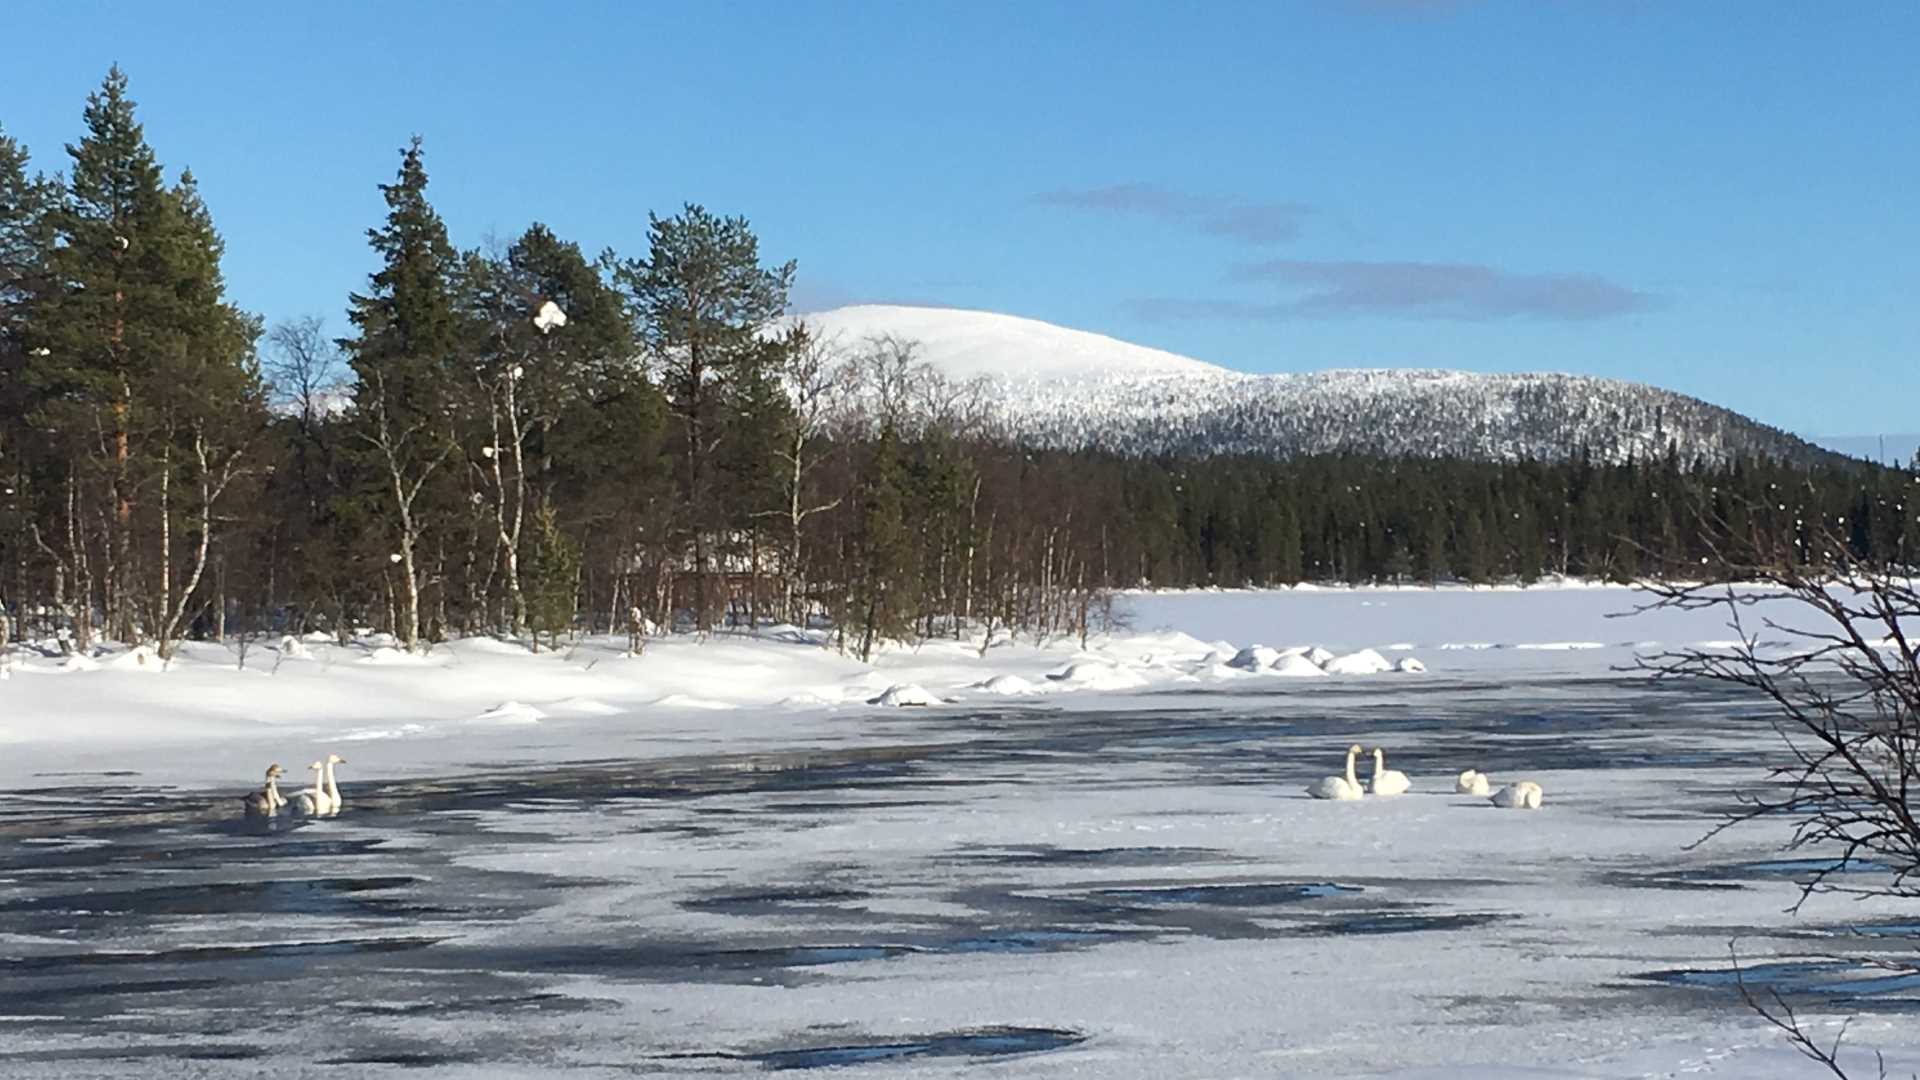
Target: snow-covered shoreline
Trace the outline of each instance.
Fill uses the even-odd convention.
[[[137,752],[143,782],[206,786],[243,783],[269,759],[297,765],[327,744],[356,747],[349,776],[417,775],[471,760],[546,762],[590,755],[636,757],[867,742],[898,736],[921,708],[1131,708],[1185,692],[1313,693],[1363,680],[1542,679],[1604,674],[1630,666],[1636,653],[1665,645],[1712,645],[1732,636],[1715,613],[1658,612],[1620,620],[1639,598],[1621,588],[1582,585],[1525,589],[1316,589],[1134,593],[1119,598],[1123,626],[1082,643],[1066,637],[1041,642],[1000,633],[984,650],[979,636],[887,648],[869,666],[833,650],[825,634],[790,627],[656,639],[639,656],[627,655],[625,638],[589,638],[559,652],[531,653],[522,643],[481,638],[446,643],[418,656],[398,652],[377,634],[341,647],[327,639],[253,642],[242,658],[237,644],[187,643],[165,672],[150,650],[101,649],[96,656],[61,659],[50,643],[14,645],[0,693],[0,788],[29,785],[37,773],[125,768]]]
[[[985,650],[979,638],[891,647],[868,665],[832,650],[824,633],[770,626],[757,632],[663,637],[632,656],[623,637],[590,637],[558,652],[533,653],[520,643],[479,637],[444,643],[418,656],[397,651],[377,635],[342,645],[320,640],[253,643],[242,662],[237,646],[189,642],[164,666],[150,650],[105,645],[82,657],[59,657],[50,646],[16,648],[0,692],[0,788],[27,784],[35,773],[107,767],[131,751],[146,751],[145,780],[173,784],[233,783],[258,772],[255,757],[303,758],[327,743],[357,747],[352,773],[361,777],[413,774],[474,756],[534,763],[587,754],[645,757],[885,739],[919,709],[997,708],[1025,702],[1107,707],[1141,692],[1255,676],[1223,665],[1233,647],[1172,631],[1104,635],[1082,648],[1077,640],[1023,641],[1001,633]]]

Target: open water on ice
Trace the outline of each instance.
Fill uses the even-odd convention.
[[[233,819],[230,793],[143,790],[133,775],[49,776],[0,812],[0,1074],[149,1076],[178,1061],[192,1074],[692,1075],[844,1067],[880,1075],[1316,1075],[1491,1064],[1577,1067],[1662,1039],[1705,1044],[1747,1029],[1727,953],[1736,944],[1749,987],[1779,991],[1805,1008],[1910,1022],[1920,985],[1866,961],[1915,948],[1912,912],[1850,903],[1784,913],[1821,858],[1778,850],[1784,824],[1758,823],[1689,849],[1762,775],[1778,744],[1754,704],[1705,688],[1596,677],[1537,686],[1348,684],[1145,695],[1118,711],[933,709],[916,717],[926,742],[706,758],[485,767],[429,780],[347,784],[340,817],[261,831]],[[1320,804],[1301,791],[1339,766],[1347,743],[1382,744],[1417,786],[1402,798]],[[1547,786],[1541,812],[1502,811],[1452,792],[1452,775],[1468,765]]]

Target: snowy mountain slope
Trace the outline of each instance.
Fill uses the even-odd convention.
[[[889,335],[919,344],[919,356],[957,382],[983,376],[993,377],[1068,378],[1105,375],[1148,376],[1234,373],[1215,365],[1093,333],[1014,316],[968,310],[890,305],[856,305],[803,316],[806,322],[824,334],[852,343],[873,336]]]
[[[1586,447],[1600,461],[1660,455],[1674,442],[1685,456],[1718,461],[1753,454],[1804,461],[1830,459],[1831,453],[1792,435],[1695,398],[1638,383],[1566,374],[1492,374],[1406,369],[1254,375],[1052,324],[986,312],[862,304],[805,316],[811,325],[850,346],[882,334],[919,343],[919,357],[955,381],[978,380],[1005,435],[1024,442],[1063,448],[1091,446],[1123,453],[1269,453],[1283,456],[1341,452],[1502,460],[1564,458]]]

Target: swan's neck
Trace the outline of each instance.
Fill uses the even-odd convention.
[[[1356,770],[1357,755],[1351,752],[1347,755],[1346,772],[1346,779],[1349,784],[1357,787],[1358,785]]]
[[[324,771],[327,794],[332,801],[337,804],[339,800],[337,785],[335,781],[333,763],[330,761],[326,763]]]

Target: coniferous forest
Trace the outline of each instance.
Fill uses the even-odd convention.
[[[1854,558],[1905,564],[1917,538],[1911,475],[1861,464],[1695,463],[1678,444],[1656,459],[1600,464],[1573,448],[1561,460],[1512,463],[1361,457],[1147,457],[1025,448],[994,436],[971,393],[915,362],[912,342],[823,340],[786,314],[797,265],[764,256],[748,221],[691,205],[653,219],[644,237],[561,238],[542,225],[479,251],[458,249],[433,205],[424,146],[414,139],[381,189],[389,212],[368,227],[370,277],[358,293],[313,301],[331,314],[266,325],[228,299],[215,218],[188,171],[168,171],[146,140],[118,69],[85,104],[83,133],[53,174],[0,131],[0,604],[16,633],[153,641],[164,656],[181,638],[380,627],[409,645],[493,631],[551,641],[579,631],[632,634],[773,622],[831,624],[844,648],[866,656],[880,641],[955,633],[967,625],[1079,634],[1101,624],[1113,588],[1337,582],[1529,582],[1549,573],[1624,578],[1685,572],[1728,530],[1805,537],[1797,550],[1816,561],[1836,535]]]

